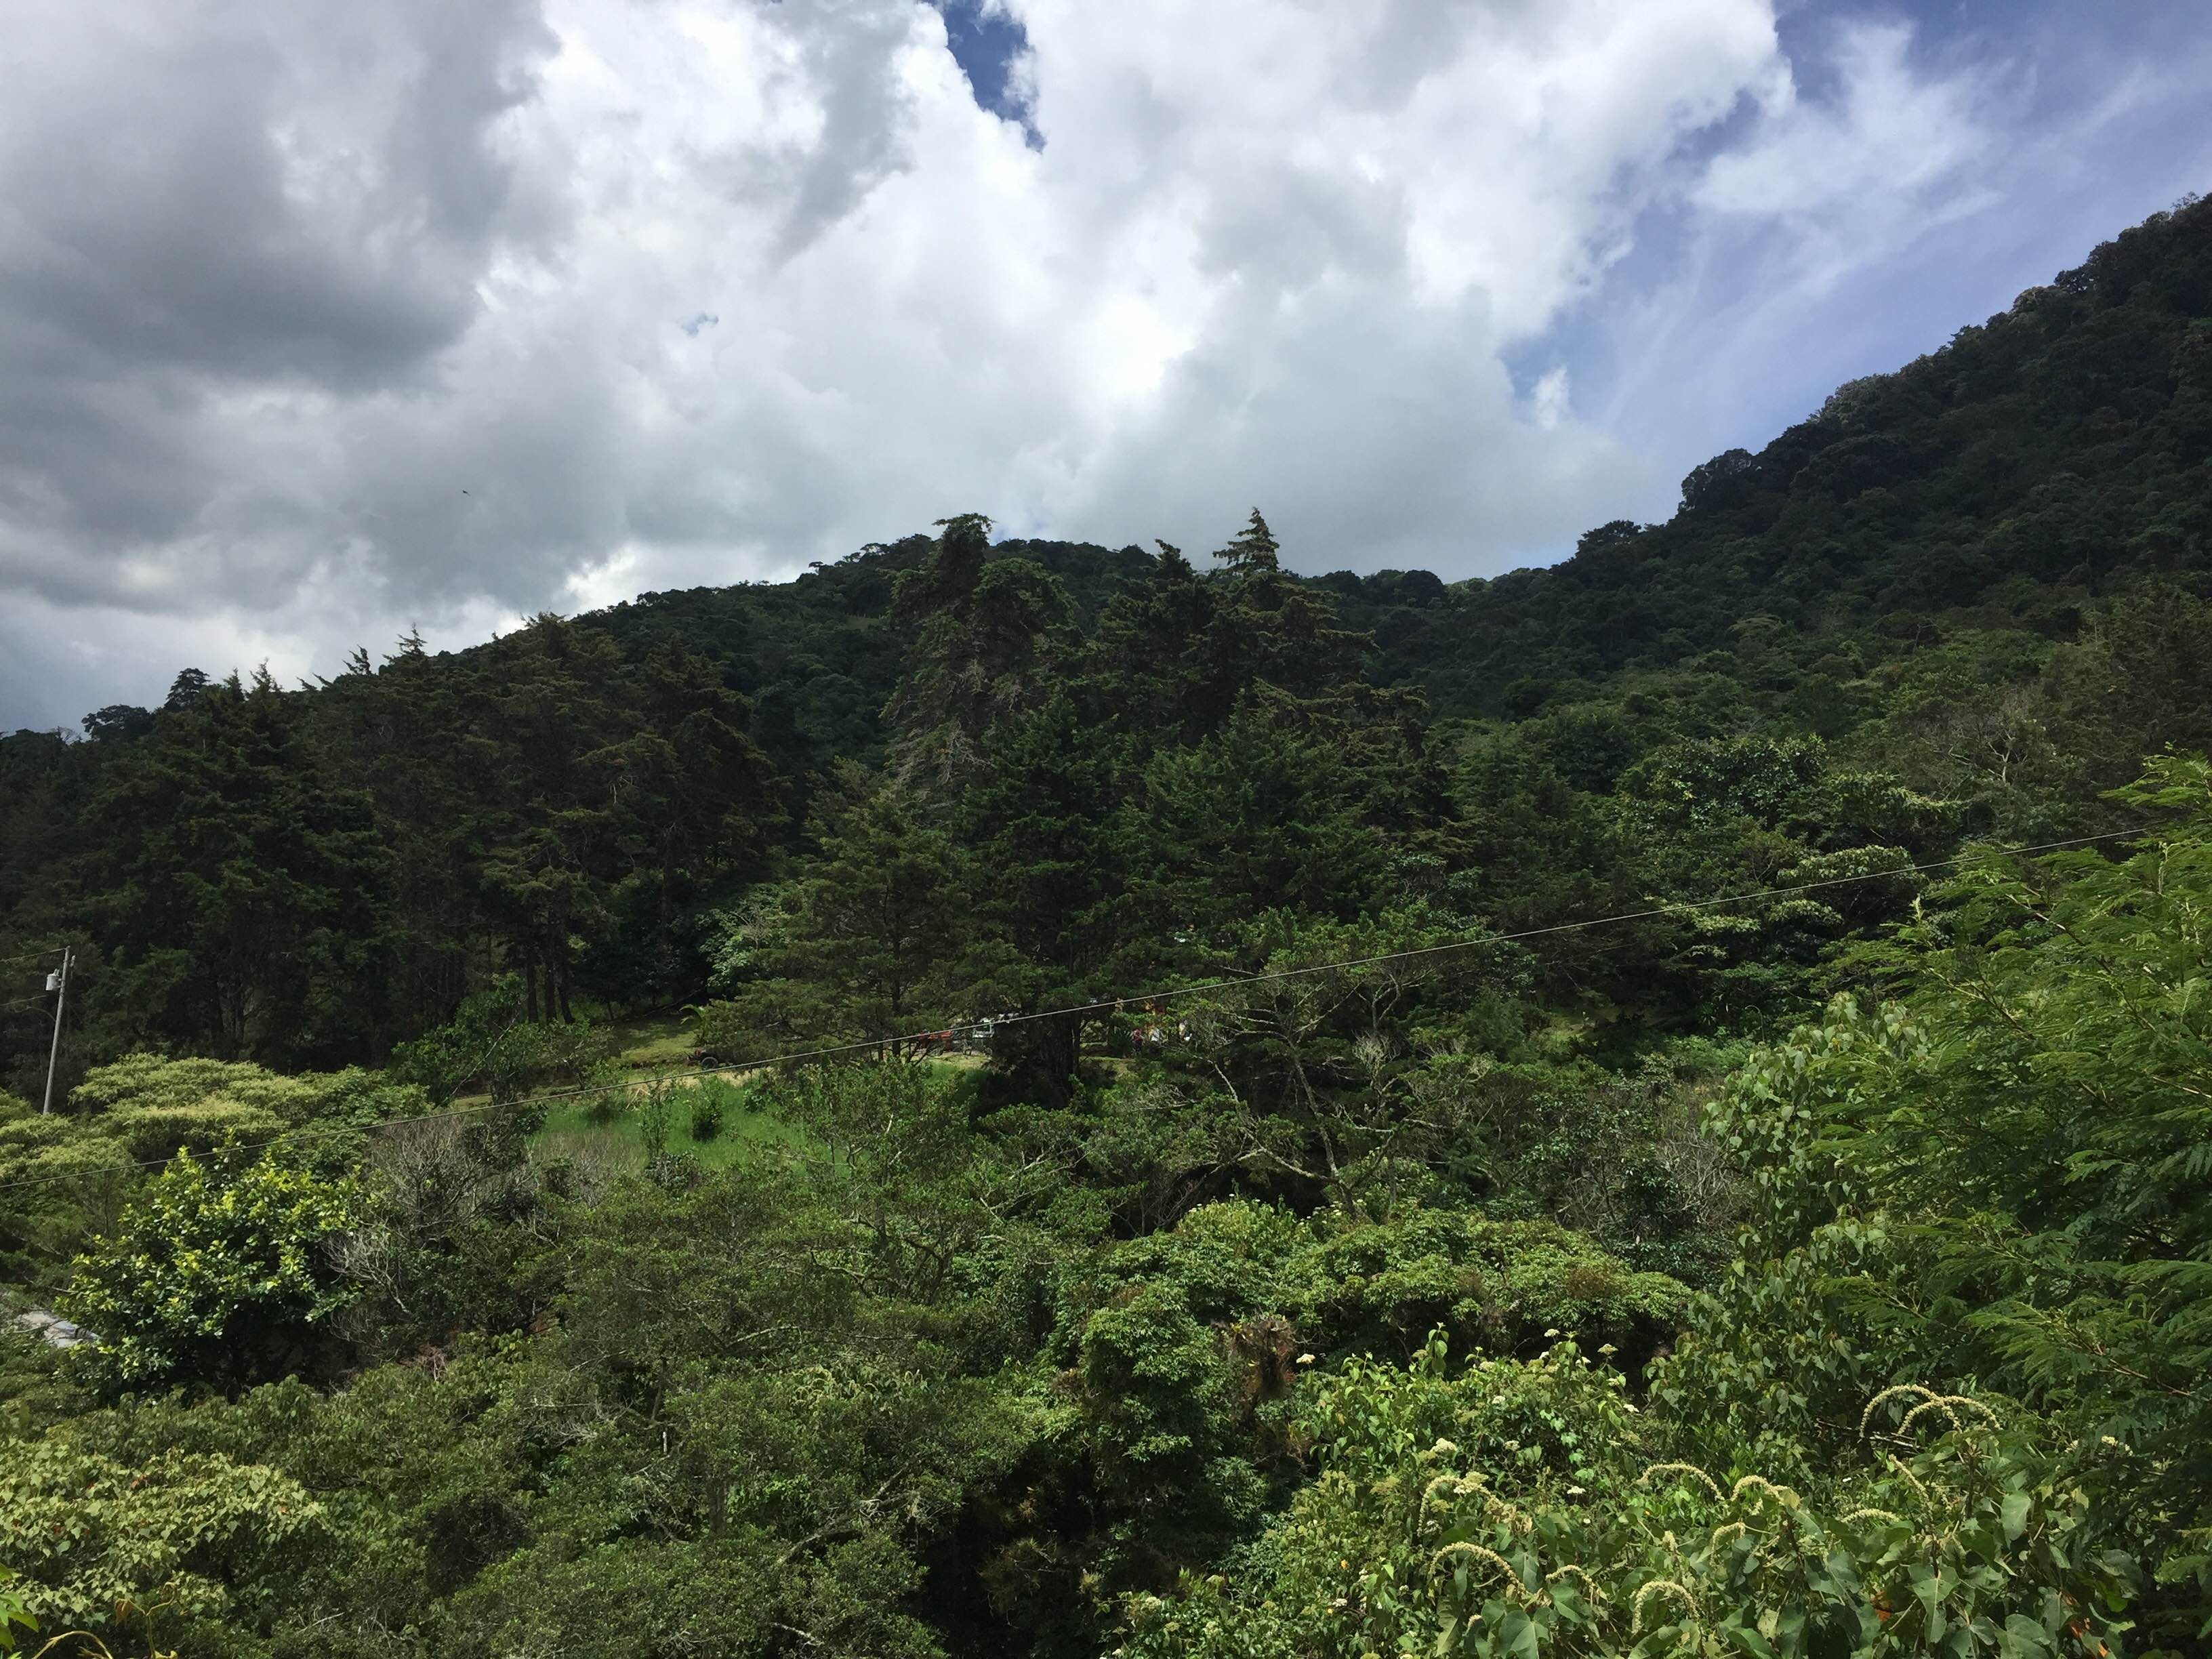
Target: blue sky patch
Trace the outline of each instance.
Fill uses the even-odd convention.
[[[1030,119],[1030,112],[1013,82],[1011,71],[1015,60],[1028,49],[1027,33],[1018,19],[988,4],[987,0],[932,0],[944,18],[951,52],[966,76],[977,105],[984,110],[1021,126],[1032,148],[1042,148],[1042,138]]]

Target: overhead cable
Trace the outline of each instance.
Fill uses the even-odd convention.
[[[653,1075],[646,1085],[670,1084],[757,1071],[939,1039],[949,1030],[967,1030],[1114,1012],[1172,999],[1437,956],[1478,946],[1516,942],[1742,902],[1782,897],[1944,868],[1981,856],[2025,856],[2144,835],[2142,828],[2130,828],[2024,846],[1974,846],[1948,858],[1698,900],[1672,902],[1641,909],[1501,933],[1486,933],[1445,943],[1155,990],[921,1030],[819,1047],[759,1059]],[[258,1151],[327,1134],[363,1133],[599,1094],[640,1085],[617,1081],[582,1085],[527,1096],[357,1124],[308,1126],[265,1140],[235,1144],[230,1152]],[[125,1170],[157,1167],[170,1161],[161,1158],[106,1165],[101,1170],[30,1177],[0,1183],[0,1192]]]

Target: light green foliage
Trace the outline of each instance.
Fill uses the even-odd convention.
[[[29,1613],[48,1630],[85,1629],[102,1636],[120,1652],[124,1640],[166,1647],[197,1627],[251,1627],[283,1611],[284,1573],[326,1534],[326,1512],[298,1482],[275,1469],[206,1454],[167,1450],[134,1468],[55,1437],[41,1442],[6,1443],[0,1459],[0,1571],[21,1575],[14,1588]]]
[[[142,1165],[163,1162],[182,1149],[204,1156],[228,1142],[251,1148],[304,1127],[313,1132],[303,1146],[319,1168],[336,1172],[349,1169],[359,1156],[361,1131],[389,1117],[418,1113],[425,1104],[419,1093],[364,1069],[283,1076],[251,1063],[134,1054],[90,1071],[68,1097],[67,1110],[43,1115],[0,1100],[0,1247],[28,1281],[50,1278],[98,1233],[117,1226]]]
[[[1821,1655],[2097,1656],[2124,1631],[2125,1571],[2087,1548],[2082,1496],[2027,1442],[1994,1426],[1972,1401],[1903,1398],[1905,1432],[1881,1436],[1902,1453],[1869,1456],[1832,1490],[1811,1497],[1753,1474],[1724,1482],[1692,1464],[1660,1461],[1616,1374],[1595,1370],[1571,1342],[1531,1361],[1480,1360],[1455,1371],[1441,1334],[1407,1369],[1356,1361],[1302,1395],[1297,1422],[1317,1444],[1322,1468],[1231,1575],[1187,1580],[1174,1598],[1132,1597],[1121,1655],[1263,1659],[1380,1653],[1499,1656]]]
[[[87,1133],[79,1121],[60,1115],[42,1115],[13,1097],[0,1097],[0,1250],[12,1277],[32,1282],[46,1267],[69,1259],[91,1227],[117,1213],[131,1174],[129,1149],[122,1141],[103,1134]]]
[[[1316,1243],[1285,1267],[1284,1305],[1318,1349],[1410,1352],[1427,1331],[1441,1324],[1457,1340],[1506,1353],[1538,1345],[1546,1329],[1572,1330],[1593,1346],[1607,1341],[1643,1354],[1674,1327],[1688,1297],[1684,1286],[1662,1273],[1634,1272],[1583,1237],[1549,1221],[1490,1222],[1468,1214],[1416,1209],[1377,1224],[1338,1215],[1321,1218]]]
[[[73,1110],[93,1113],[135,1113],[204,1109],[211,1103],[229,1103],[288,1123],[317,1115],[353,1088],[374,1083],[363,1073],[340,1079],[281,1075],[252,1064],[140,1053],[92,1070],[70,1094]]]
[[[0,1565],[0,1654],[15,1654],[26,1635],[35,1635],[38,1626],[21,1592],[19,1576],[11,1569]]]
[[[136,1161],[162,1161],[184,1147],[204,1152],[228,1139],[248,1142],[266,1140],[312,1121],[326,1127],[369,1122],[401,1108],[389,1083],[358,1068],[334,1074],[282,1076],[250,1063],[138,1054],[91,1071],[70,1094],[72,1113],[94,1115],[97,1131],[120,1139]]]
[[[236,1381],[269,1365],[300,1364],[296,1351],[349,1297],[327,1255],[330,1247],[362,1218],[361,1189],[351,1179],[331,1181],[295,1158],[272,1152],[252,1162],[219,1152],[206,1161],[182,1150],[125,1212],[118,1231],[77,1262],[67,1305],[80,1322],[100,1334],[95,1363],[118,1384],[139,1388],[187,1380]]]
[[[1595,1342],[1613,1340],[1646,1350],[1674,1325],[1689,1294],[1680,1283],[1661,1273],[1635,1272],[1579,1235],[1546,1221],[1490,1221],[1471,1213],[1410,1207],[1381,1222],[1342,1207],[1303,1220],[1278,1207],[1233,1200],[1193,1209],[1172,1229],[1121,1245],[1103,1258],[1073,1297],[1073,1307],[1127,1305],[1128,1286],[1171,1298],[1202,1323],[1219,1328],[1265,1316],[1279,1317],[1310,1360],[1356,1353],[1412,1354],[1442,1322],[1460,1340],[1504,1353],[1539,1349],[1549,1328],[1571,1329]]]

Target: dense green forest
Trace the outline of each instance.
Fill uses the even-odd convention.
[[[1899,372],[1854,383],[1765,447],[1700,465],[1668,523],[1600,526],[1559,566],[1449,585],[1420,571],[1299,577],[1259,511],[1213,555],[993,539],[975,514],[779,583],[664,593],[442,654],[410,638],[312,687],[183,670],[165,702],[0,740],[0,1650],[223,1656],[1210,1655],[2184,1656],[2212,1642],[2212,204],[2189,201]],[[75,959],[51,1115],[49,967]]]

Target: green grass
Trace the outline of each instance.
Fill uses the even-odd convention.
[[[617,1062],[641,1061],[657,1065],[674,1066],[686,1060],[697,1043],[689,1021],[680,1012],[635,1018],[603,1020],[599,1026],[616,1041]]]
[[[611,1059],[618,1076],[626,1076],[629,1081],[642,1083],[656,1074],[684,1070],[698,1043],[687,1018],[681,1012],[617,1019],[595,1010],[588,1011],[597,1030],[612,1040]],[[479,1086],[471,1086],[447,1103],[458,1107],[475,1107],[489,1103],[489,1096]],[[556,1081],[533,1086],[532,1093],[567,1086]]]
[[[689,1154],[708,1168],[722,1168],[757,1154],[805,1146],[809,1139],[799,1130],[759,1108],[759,1091],[754,1085],[718,1078],[668,1084],[664,1090],[666,1152]],[[590,1097],[553,1103],[544,1125],[532,1137],[532,1144],[544,1153],[624,1167],[643,1167],[647,1155],[647,1133],[652,1107],[647,1088],[617,1083],[609,1094],[623,1109],[611,1115],[593,1110],[598,1102]],[[722,1109],[719,1132],[708,1139],[694,1137],[694,1107],[710,1100]]]

